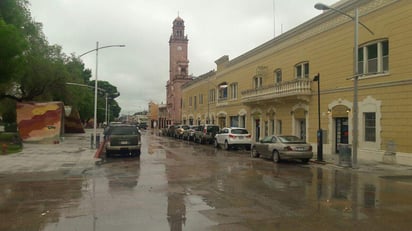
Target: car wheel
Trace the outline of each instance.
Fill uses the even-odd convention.
[[[277,150],[274,150],[273,153],[273,162],[278,163],[280,162],[280,158],[279,153]]]
[[[227,141],[226,140],[224,145],[226,150],[230,150],[231,146],[229,145]]]
[[[140,149],[137,150],[132,151],[131,155],[132,153],[132,157],[140,157],[141,152]]]
[[[109,150],[106,149],[105,154],[106,157],[110,157],[111,154]]]
[[[252,150],[251,149],[251,145],[245,145],[245,149],[248,151]]]
[[[306,158],[301,160],[303,163],[308,163],[310,159],[309,158]]]
[[[214,146],[215,148],[219,148],[219,144],[216,138],[214,141]]]
[[[251,154],[250,154],[252,158],[258,158],[259,156],[259,155],[255,147],[253,147],[251,151]]]

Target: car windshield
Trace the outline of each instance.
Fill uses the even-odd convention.
[[[187,125],[183,125],[182,127],[184,130],[189,129],[189,126]]]
[[[245,129],[232,129],[231,132],[233,134],[248,134],[248,131]]]
[[[262,140],[261,138],[261,143],[271,143],[272,141],[272,136],[268,136],[264,137]]]
[[[207,132],[218,132],[219,131],[219,127],[217,126],[208,126],[207,128]]]
[[[116,126],[112,128],[110,134],[113,135],[137,135],[138,133],[138,131],[136,127],[130,126],[124,127],[126,126]]]
[[[284,143],[305,143],[304,141],[299,138],[295,136],[280,136],[278,137],[281,142]]]

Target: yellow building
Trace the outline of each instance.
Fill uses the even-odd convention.
[[[412,165],[412,142],[408,139],[412,132],[412,71],[411,67],[412,53],[412,2],[397,0],[375,0],[349,1],[345,0],[332,5],[334,9],[326,10],[320,15],[277,37],[231,60],[225,55],[215,61],[218,68],[199,77],[183,86],[183,106],[182,121],[187,124],[194,124],[210,122],[222,126],[236,126],[245,127],[252,133],[255,140],[271,134],[292,134],[298,136],[312,144],[316,151],[318,123],[320,116],[320,125],[323,130],[323,153],[334,154],[339,151],[339,144],[353,144],[353,128],[358,127],[357,158],[362,159],[371,159],[381,161],[388,156],[395,157],[398,163]],[[355,74],[354,42],[358,41],[358,75]],[[358,124],[353,124],[354,98],[358,103]],[[320,112],[318,115],[318,83],[313,78],[319,74],[320,83]],[[355,9],[358,10],[360,24],[357,30],[355,26]],[[358,31],[358,39],[354,39],[354,32]]]

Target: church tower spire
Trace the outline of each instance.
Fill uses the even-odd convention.
[[[188,40],[185,34],[185,29],[184,20],[179,16],[173,21],[172,34],[169,39],[170,59],[170,80],[178,78],[188,78],[188,64],[189,62],[187,57],[188,49]]]
[[[168,123],[171,124],[181,123],[182,91],[181,86],[187,82],[191,81],[192,79],[188,74],[189,63],[188,56],[188,39],[185,33],[185,27],[184,20],[178,15],[176,19],[174,19],[172,29],[172,33],[169,39],[169,80],[166,87],[167,89],[167,99]]]

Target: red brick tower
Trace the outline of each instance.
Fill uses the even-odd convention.
[[[184,21],[179,16],[173,21],[172,34],[169,40],[169,53],[170,57],[169,72],[170,76],[166,86],[167,94],[167,117],[169,124],[181,123],[182,103],[182,93],[181,86],[192,79],[188,74],[188,67],[189,61],[187,56],[188,50],[188,40],[184,30],[185,30]]]

